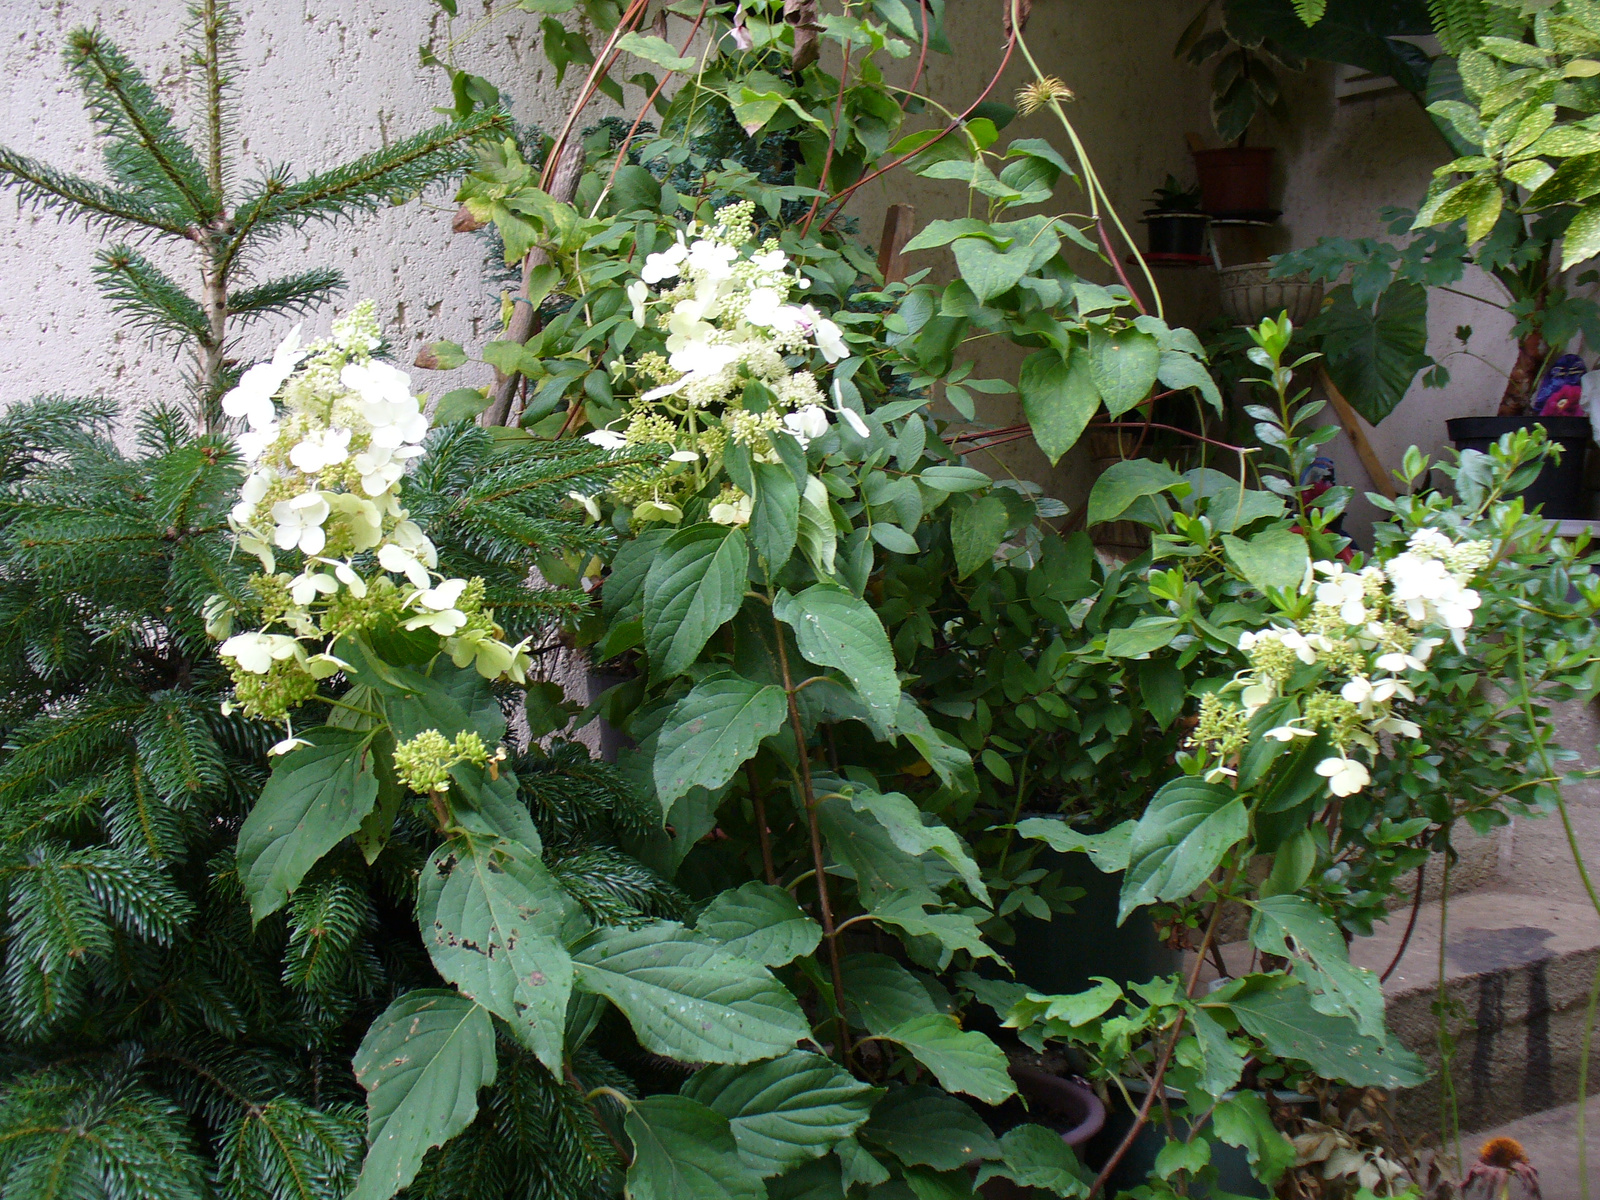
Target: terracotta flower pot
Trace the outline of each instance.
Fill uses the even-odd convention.
[[[1023,1123],[1036,1123],[1057,1130],[1065,1143],[1075,1151],[1100,1133],[1106,1118],[1106,1110],[1100,1099],[1089,1086],[1075,1079],[1056,1075],[1014,1062],[1009,1071],[1027,1105],[1026,1110],[1016,1098],[1002,1106],[990,1120],[997,1133]],[[1039,1193],[1018,1186],[1005,1179],[991,1179],[978,1191],[985,1200],[1030,1200]]]
[[[1215,218],[1266,219],[1264,215],[1271,212],[1271,185],[1274,151],[1272,147],[1225,147],[1192,151],[1198,177],[1204,211]]]

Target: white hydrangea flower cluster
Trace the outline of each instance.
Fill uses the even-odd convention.
[[[1340,562],[1317,561],[1308,572],[1300,593],[1313,598],[1309,614],[1290,627],[1272,627],[1241,635],[1238,647],[1250,657],[1251,666],[1223,690],[1237,697],[1210,705],[1189,744],[1202,754],[1206,777],[1213,782],[1236,773],[1228,763],[1243,743],[1244,729],[1261,708],[1285,696],[1294,701],[1299,714],[1264,735],[1282,742],[1324,735],[1339,752],[1316,766],[1334,796],[1354,795],[1372,782],[1368,766],[1351,754],[1357,748],[1377,757],[1382,736],[1417,738],[1419,726],[1393,712],[1394,702],[1417,699],[1407,674],[1422,671],[1443,638],[1423,635],[1426,629],[1443,627],[1459,651],[1482,598],[1469,584],[1493,559],[1493,545],[1487,541],[1454,541],[1438,530],[1422,529],[1411,535],[1406,550],[1384,563],[1353,571]],[[1301,668],[1319,665],[1323,670],[1307,677],[1304,689],[1291,686]]]
[[[810,286],[774,241],[754,242],[752,203],[745,202],[720,208],[713,226],[691,225],[664,249],[648,255],[638,278],[628,289],[634,323],[666,333],[666,355],[647,354],[621,368],[641,385],[641,395],[616,429],[605,428],[586,435],[591,443],[613,449],[642,444],[669,444],[676,448],[661,470],[622,478],[613,490],[618,500],[633,506],[634,520],[681,520],[681,503],[715,475],[728,442],[749,447],[756,461],[779,461],[771,436],[786,433],[803,447],[826,435],[837,415],[864,438],[870,432],[861,415],[844,405],[836,387],[831,404],[810,370],[790,368],[788,360],[816,349],[830,365],[849,355],[841,328],[810,305],[792,303],[792,294]],[[724,494],[713,507],[711,518],[725,525],[749,522],[749,497]],[[750,383],[763,384],[768,402],[752,410],[742,400]]]
[[[332,653],[338,637],[388,620],[406,631],[431,630],[460,668],[472,663],[484,677],[523,680],[530,661],[525,644],[507,645],[483,601],[483,583],[440,576],[436,548],[402,505],[402,483],[407,461],[422,455],[429,424],[407,374],[370,356],[382,340],[370,300],[336,321],[330,338],[302,348],[297,325],[268,362],[251,367],[221,402],[225,413],[247,424],[237,443],[250,469],[229,518],[238,546],[262,563],[254,582],[263,628],[230,635],[233,616],[216,598],[208,608],[208,629],[224,639],[218,653],[231,662],[239,701],[250,713],[276,718],[314,693],[316,681],[332,676],[347,665]],[[281,554],[298,555],[299,572],[278,571]]]

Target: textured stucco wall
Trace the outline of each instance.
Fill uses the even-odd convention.
[[[304,173],[431,124],[445,90],[443,74],[417,66],[417,44],[443,35],[442,18],[432,0],[239,0],[243,29],[237,130],[246,175],[269,162],[290,162]],[[1183,134],[1209,131],[1205,73],[1173,62],[1168,50],[1189,14],[1189,5],[1168,0],[1075,0],[1038,4],[1028,35],[1043,68],[1060,74],[1079,96],[1071,113],[1121,214],[1133,225],[1148,193],[1168,171],[1193,177]],[[39,391],[109,391],[130,408],[178,392],[179,367],[167,351],[124,333],[91,283],[90,264],[100,236],[17,206],[8,196],[0,211],[0,405]],[[1315,69],[1289,81],[1291,123],[1262,125],[1252,139],[1278,146],[1283,225],[1234,261],[1308,243],[1322,234],[1376,234],[1379,205],[1415,205],[1443,148],[1414,102],[1402,95],[1341,105],[1332,98],[1332,70]],[[499,305],[484,278],[480,242],[448,231],[452,205],[440,189],[425,200],[330,230],[318,226],[284,241],[269,265],[274,272],[330,263],[348,274],[348,298],[373,296],[404,360],[421,344],[442,336],[479,346],[491,332]],[[94,176],[100,167],[86,117],[59,55],[66,32],[76,24],[103,24],[181,112],[190,106],[182,60],[183,5],[176,0],[10,0],[0,7],[0,138],[26,153]],[[512,10],[475,33],[468,28],[485,11],[482,0],[464,0],[456,28],[465,65],[505,86],[516,98],[519,118],[550,123],[566,107],[576,79],[557,90],[536,43],[536,18]],[[1417,389],[1372,437],[1385,462],[1397,463],[1405,445],[1439,446],[1445,415],[1491,412],[1500,386],[1490,367],[1458,355],[1450,364],[1456,379],[1445,394]],[[948,9],[955,57],[931,56],[925,87],[959,109],[989,80],[1002,51],[997,4],[960,0]],[[858,194],[850,206],[865,240],[875,242],[886,203],[910,200],[921,223],[966,211],[960,185],[897,173]],[[1487,307],[1435,292],[1431,320],[1435,353],[1449,351],[1457,324],[1475,325],[1474,348],[1496,360],[1509,357],[1505,319]],[[1044,482],[1075,507],[1082,503],[1091,474],[1081,451],[1052,470],[1027,442],[1001,451],[1007,468]],[[1215,276],[1205,270],[1159,274],[1173,322],[1203,327],[1217,317]],[[1343,437],[1332,446],[1343,480],[1365,490],[1365,474]],[[1047,117],[1020,118],[1001,137],[1040,136],[1065,142]],[[1014,397],[986,398],[983,416],[999,424],[1019,419]],[[981,349],[980,371],[1012,376],[1017,356]],[[1007,101],[1027,72],[1015,60],[991,95]],[[270,344],[265,330],[240,344],[245,357]],[[942,253],[930,253],[912,263],[949,271]],[[1057,204],[1079,208],[1073,189],[1062,186]],[[448,377],[448,387],[475,380],[469,367]],[[325,310],[309,321],[313,333],[327,326]],[[177,262],[179,278],[193,279],[191,264]]]
[[[241,178],[249,179],[269,164],[290,163],[301,175],[327,167],[440,121],[432,107],[449,101],[446,76],[418,65],[418,44],[443,31],[438,8],[429,0],[241,0],[234,6],[243,23],[235,114]],[[0,213],[0,406],[38,392],[106,392],[130,407],[181,394],[181,368],[169,351],[124,332],[93,284],[90,266],[100,235],[19,206],[5,193]],[[404,361],[423,343],[443,336],[476,345],[491,334],[499,305],[484,280],[479,240],[451,233],[448,191],[438,187],[422,201],[334,227],[313,226],[282,241],[262,266],[275,274],[331,264],[350,281],[342,302],[371,296]],[[5,0],[0,12],[0,138],[19,152],[102,179],[90,124],[60,54],[67,32],[80,25],[102,25],[186,120],[194,106],[184,66],[186,6],[178,0]],[[531,37],[537,19],[513,11],[461,45],[462,63],[515,91],[519,119],[547,122],[568,103],[576,81],[570,71],[561,90]],[[256,354],[284,330],[275,326],[241,342],[242,355]],[[196,269],[179,254],[162,260],[187,285],[196,282]],[[332,315],[326,308],[307,320],[308,332],[324,332]],[[457,24],[458,35],[483,8],[468,1]],[[449,387],[467,383],[465,371],[449,376]]]

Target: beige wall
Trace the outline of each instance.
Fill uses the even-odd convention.
[[[246,180],[272,164],[290,163],[302,174],[323,169],[436,123],[433,105],[449,102],[444,74],[418,66],[418,45],[443,29],[438,7],[429,0],[235,0],[242,21],[237,126]],[[11,192],[0,195],[0,406],[42,392],[109,393],[131,410],[164,398],[182,399],[182,363],[123,329],[93,284],[91,265],[100,235],[18,206]],[[182,65],[185,0],[5,0],[0,10],[0,142],[54,165],[102,179],[101,162],[78,91],[63,63],[60,50],[70,29],[99,24],[144,72],[166,102],[187,119],[195,104]],[[266,265],[275,275],[324,265],[339,268],[350,281],[343,302],[372,296],[400,357],[409,361],[418,346],[442,336],[478,345],[492,332],[499,305],[483,278],[481,244],[474,237],[451,234],[449,194],[437,188],[424,201],[330,228],[315,225],[284,240]],[[573,72],[558,91],[534,39],[538,19],[513,11],[463,45],[462,59],[473,71],[515,88],[518,118],[549,123],[571,100]],[[242,342],[243,355],[258,353],[286,331],[289,322],[279,322]],[[160,259],[186,287],[197,270],[183,255],[162,254]],[[333,314],[324,308],[306,320],[312,333],[325,332]],[[463,0],[462,13],[482,12],[482,4]]]
[[[432,0],[240,0],[245,25],[239,130],[248,172],[284,160],[312,170],[427,124],[443,94],[443,76],[417,67],[416,45],[441,29]],[[1209,131],[1205,75],[1170,58],[1170,48],[1192,7],[1177,0],[1040,0],[1027,35],[1038,59],[1078,93],[1069,110],[1116,206],[1140,243],[1143,200],[1169,171],[1193,178],[1183,134]],[[90,264],[98,236],[4,202],[0,211],[0,405],[40,391],[110,391],[130,407],[178,393],[178,367],[168,354],[122,331],[91,283]],[[1334,234],[1374,235],[1378,206],[1415,205],[1443,148],[1411,98],[1397,95],[1338,105],[1329,69],[1315,69],[1290,83],[1291,122],[1283,129],[1266,124],[1252,137],[1278,147],[1283,225],[1245,258]],[[98,22],[114,35],[170,101],[187,112],[187,82],[179,63],[184,6],[177,0],[13,0],[0,8],[0,137],[20,151],[94,176],[99,166],[86,117],[58,53],[69,28]],[[483,279],[478,241],[448,232],[450,203],[437,193],[426,201],[327,231],[318,227],[285,241],[274,270],[332,264],[351,277],[350,297],[373,295],[403,355],[440,336],[481,344],[499,308]],[[522,118],[550,122],[570,97],[574,80],[557,92],[534,41],[536,18],[514,12],[463,42],[466,65],[512,89]],[[1372,437],[1380,456],[1395,464],[1406,445],[1437,446],[1446,415],[1491,412],[1499,389],[1491,368],[1459,355],[1450,362],[1455,379],[1444,393],[1417,388]],[[952,57],[931,56],[926,86],[946,104],[960,109],[987,83],[1003,51],[998,2],[949,0]],[[896,173],[860,192],[850,207],[866,240],[876,242],[886,203],[915,204],[919,224],[966,210],[960,186]],[[1507,357],[1504,316],[1473,301],[1435,294],[1431,321],[1435,354],[1451,350],[1455,325],[1475,325],[1474,348],[1499,362]],[[1053,470],[1023,442],[987,465],[1040,480],[1076,508],[1083,502],[1091,470],[1081,450]],[[1160,271],[1169,319],[1202,329],[1218,317],[1213,271]],[[1048,117],[1018,119],[1001,137],[1044,136],[1061,146],[1065,138]],[[1342,438],[1332,448],[1343,481],[1365,490],[1365,474]],[[981,349],[979,371],[1012,376],[1017,355]],[[996,397],[981,415],[999,424],[1020,420],[1014,397]],[[1028,75],[1019,57],[991,94],[1007,102]],[[1064,212],[1081,207],[1081,192],[1063,184],[1056,201]],[[912,262],[947,273],[947,257],[931,251]],[[1085,272],[1109,278],[1103,266],[1084,262]],[[308,322],[315,331],[327,325],[325,311]],[[266,336],[244,344],[246,354],[265,345]],[[173,270],[187,280],[190,266],[179,260]]]
[[[1418,207],[1435,167],[1453,156],[1414,99],[1400,92],[1342,103],[1333,99],[1333,70],[1322,66],[1295,80],[1289,99],[1297,120],[1271,138],[1280,147],[1285,235],[1295,248],[1313,243],[1319,236],[1388,237],[1376,215],[1381,206]],[[1386,468],[1397,468],[1407,447],[1415,445],[1434,455],[1446,442],[1444,422],[1449,417],[1494,414],[1514,355],[1508,316],[1494,307],[1436,290],[1430,293],[1428,352],[1445,359],[1452,378],[1444,389],[1425,388],[1419,380],[1392,414],[1367,436]],[[1366,492],[1371,484],[1345,437],[1331,445],[1340,480]],[[1501,298],[1499,286],[1474,269],[1460,288],[1484,297]],[[1457,353],[1456,326],[1473,326],[1469,348],[1500,368]],[[1353,534],[1379,513],[1359,497],[1352,506]]]

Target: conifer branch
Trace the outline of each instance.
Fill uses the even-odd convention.
[[[136,182],[166,190],[182,204],[191,223],[204,226],[219,213],[219,200],[211,191],[192,150],[174,129],[171,114],[161,105],[136,68],[96,30],[77,29],[69,37],[67,61],[81,83],[103,135],[109,140],[106,157],[114,172],[125,182]]]
[[[156,231],[179,239],[192,240],[188,227],[161,214],[131,193],[110,188],[75,175],[61,171],[0,146],[0,183],[8,183],[17,188],[22,202],[45,211],[61,211],[92,224],[120,225],[147,232]]]
[[[260,229],[293,228],[313,219],[336,220],[357,211],[374,211],[393,196],[421,187],[468,161],[463,143],[509,127],[509,117],[496,109],[435,127],[388,148],[371,153],[339,167],[313,175],[297,183],[289,182],[285,173],[276,169],[251,198],[243,202],[235,216],[232,232],[219,254],[218,265],[225,272],[230,270],[247,243]]]
[[[191,296],[145,257],[126,244],[121,244],[97,253],[94,274],[104,294],[124,308],[133,324],[155,334],[203,337],[207,328],[204,316]]]
[[[326,302],[344,289],[346,282],[341,272],[330,268],[316,268],[231,292],[228,299],[229,316],[253,319],[286,313],[303,313]]]

